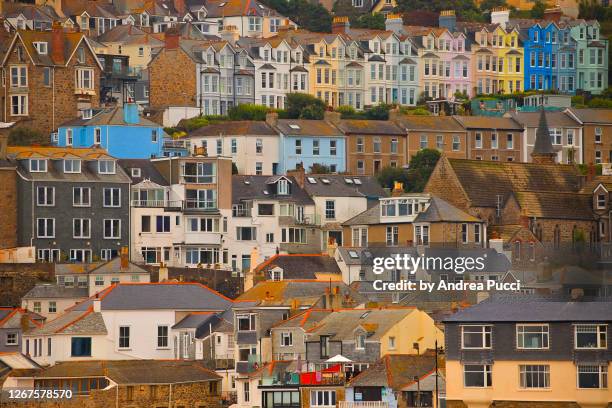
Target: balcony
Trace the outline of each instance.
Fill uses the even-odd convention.
[[[339,401],[338,408],[389,408],[388,402],[378,401],[363,401],[359,402],[343,401]]]
[[[183,203],[179,200],[131,200],[131,207],[139,207],[160,208],[181,208]]]
[[[250,218],[252,215],[252,208],[238,205],[239,206],[233,206],[232,211],[232,216],[235,217],[245,217]]]
[[[167,149],[170,150],[174,149],[179,150],[189,150],[191,145],[191,144],[189,140],[181,139],[176,139],[164,138],[163,141],[163,149]]]
[[[306,214],[301,217],[289,216],[279,216],[279,224],[282,226],[292,226],[296,225],[313,226],[321,226],[321,216],[316,214]]]

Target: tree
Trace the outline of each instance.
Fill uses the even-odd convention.
[[[307,30],[317,32],[331,32],[331,28],[332,16],[324,7],[319,4],[315,4],[305,0],[262,0],[263,3],[272,8]]]
[[[380,13],[376,13],[372,14],[366,13],[368,14],[363,14],[352,20],[350,22],[351,27],[358,28],[369,29],[386,30],[385,20],[385,16]]]
[[[408,180],[409,192],[422,192],[441,155],[440,151],[433,149],[421,149],[416,154],[411,157],[408,173]]]
[[[507,7],[507,4],[505,0],[484,0],[480,3],[479,7],[482,12],[487,11],[491,11],[493,8],[498,7]]]
[[[594,0],[582,0],[579,4],[579,18],[589,20],[593,20],[606,21],[610,19],[610,13],[607,7],[603,6],[601,3]]]
[[[455,10],[458,17],[459,17],[467,21],[482,21],[485,19],[473,0],[398,0],[398,11],[404,13],[416,11],[420,10],[425,11],[439,12],[443,10]]]
[[[330,174],[331,172],[330,167],[326,165],[318,163],[313,163],[309,168],[309,173],[312,174]]]
[[[392,106],[387,104],[380,104],[373,107],[365,112],[366,118],[372,120],[388,120],[389,116],[389,112]]]
[[[261,121],[265,121],[268,110],[267,106],[252,104],[240,104],[231,108],[228,113],[229,120],[244,120]]]
[[[545,12],[547,6],[546,5],[542,0],[536,0],[531,10],[530,15],[531,13],[531,18],[538,19],[542,19],[544,16],[544,10]]]
[[[40,132],[36,130],[26,127],[19,127],[12,129],[9,133],[8,140],[8,144],[12,146],[20,146],[43,145],[49,145],[50,142],[48,137]]]
[[[408,172],[402,168],[389,166],[382,168],[376,176],[378,183],[385,188],[393,189],[394,185],[394,182],[403,182],[405,191],[408,186]]]
[[[288,93],[286,100],[286,106],[285,117],[293,119],[323,119],[324,113],[326,106],[323,101],[311,95],[303,93]]]

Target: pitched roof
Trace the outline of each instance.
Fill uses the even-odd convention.
[[[343,309],[339,311],[335,311],[326,317],[314,328],[309,331],[309,336],[308,341],[318,341],[320,336],[327,335],[333,341],[354,340],[356,331],[360,330],[367,333],[367,340],[372,341],[378,341],[393,327],[402,320],[415,311],[415,308],[396,308],[392,309]]]
[[[265,273],[277,267],[283,269],[283,279],[316,279],[318,273],[332,274],[336,274],[340,275],[340,270],[334,258],[320,254],[277,254],[266,261],[258,265],[254,270],[255,273]]]
[[[52,40],[53,31],[23,30],[18,30],[17,35],[21,40],[28,54],[32,58],[34,65],[53,66],[58,65],[63,66],[67,64],[81,42],[87,43],[86,37],[81,32],[68,32],[62,31],[63,48],[62,61],[54,61],[52,57],[54,44]],[[35,45],[36,42],[45,42],[49,45],[47,54],[39,54]]]
[[[357,134],[389,135],[406,135],[406,132],[394,123],[390,121],[362,120],[358,119],[351,119],[347,120],[341,120],[337,125],[344,133]]]
[[[302,306],[313,306],[318,303],[325,292],[330,286],[330,281],[298,280],[286,280],[282,281],[267,281],[261,282],[238,297],[236,300],[260,301],[261,305],[289,305],[295,300]],[[339,292],[344,295],[348,295],[357,305],[367,302],[366,298],[360,295],[342,282],[333,282],[333,286],[339,287]]]
[[[459,122],[465,129],[482,129],[505,130],[523,130],[522,124],[521,125],[511,118],[502,117],[480,116],[453,116],[453,118]]]
[[[145,180],[149,180],[161,186],[168,186],[169,182],[165,179],[151,160],[147,159],[119,159],[118,161],[119,165],[123,168],[131,179],[133,185],[143,182]],[[140,169],[140,176],[133,176],[131,170],[135,168]]]
[[[283,134],[288,135],[320,136],[344,136],[342,132],[332,125],[322,120],[289,119],[279,119],[276,126]]]
[[[126,45],[148,45],[152,47],[164,47],[164,42],[131,24],[124,24],[122,25],[118,25],[112,29],[105,32],[96,39],[98,42],[105,43],[120,43]]]
[[[502,196],[502,202],[506,201],[510,194],[517,191],[528,192],[577,192],[580,186],[580,176],[576,168],[572,165],[554,164],[543,164],[512,162],[505,162],[442,158],[448,161],[471,202],[471,206],[482,207],[495,207],[498,203],[498,196]]]
[[[271,176],[249,175],[233,175],[232,178],[232,202],[238,204],[245,200],[274,200],[292,202],[296,202],[305,205],[315,204],[305,191],[299,186],[293,177],[285,177],[291,181],[290,194],[273,194],[268,182],[271,180]]]
[[[38,314],[22,308],[16,308],[0,307],[0,328],[7,329],[24,329],[24,323],[23,319],[25,315],[27,322],[32,324],[32,326],[41,326],[45,318]]]
[[[262,3],[255,0],[207,0],[205,6],[208,13],[207,18],[220,17],[247,16],[282,16],[275,10]]]
[[[528,217],[560,219],[593,220],[594,216],[592,210],[592,194],[579,194],[571,192],[541,192],[519,191],[514,193],[524,215]]]
[[[304,329],[306,331],[319,324],[319,322],[329,315],[333,311],[325,309],[317,309],[311,308],[303,312],[297,314],[275,325],[273,328],[295,328],[299,327]]]
[[[342,225],[350,226],[353,225],[365,225],[380,224],[380,203],[377,204],[369,208],[363,212],[344,222]]]
[[[420,212],[416,217],[414,222],[483,222],[483,221],[461,210],[442,199],[433,195],[430,200],[428,208],[424,212]]]
[[[81,361],[59,362],[52,366],[44,369],[33,376],[37,378],[95,377],[107,377],[117,384],[167,384],[197,382],[216,381],[222,379],[219,375],[205,367],[203,362],[189,361],[130,360],[106,360],[104,361]]]
[[[545,111],[545,116],[546,120],[551,126],[558,127],[565,127],[576,128],[581,127],[579,123],[573,119],[566,113],[562,111]],[[537,128],[540,123],[540,112],[514,112],[510,115],[514,120],[528,128]]]
[[[94,335],[107,334],[107,330],[103,319],[101,313],[96,312],[90,307],[84,310],[69,310],[53,320],[47,322],[41,327],[29,331],[24,335],[31,336],[40,336],[56,334],[83,334]]]
[[[71,299],[80,300],[88,297],[88,288],[73,287],[71,288],[56,284],[37,284],[28,292],[23,297],[23,299],[44,299],[48,298],[67,299]]]
[[[612,125],[612,109],[584,109],[570,108],[569,111],[574,114],[581,122],[586,123],[603,124]]]
[[[340,253],[343,262],[347,265],[373,265],[374,258],[392,258],[399,254],[409,254],[413,256],[417,256],[417,247],[379,247],[373,246],[371,247],[358,248],[356,247],[338,247],[337,251]]]
[[[137,310],[150,309],[197,310],[221,311],[225,310],[231,306],[232,300],[199,283],[179,282],[163,282],[159,283],[121,283],[111,286],[101,297],[101,310]],[[86,310],[94,300],[91,298],[75,306],[75,310]]]
[[[436,365],[434,352],[426,349],[425,353],[418,355],[396,354],[388,354],[353,378],[349,383],[350,387],[363,386],[380,386],[392,388],[395,391],[399,391],[405,386],[413,381],[415,377],[422,377],[435,370]]]
[[[103,126],[105,125],[114,126],[147,127],[160,128],[160,125],[150,120],[139,115],[138,119],[138,123],[129,123],[124,120],[124,110],[122,106],[116,106],[118,107],[104,109],[94,112],[93,118],[87,119],[79,118],[68,121],[60,125],[60,127],[79,126]]]
[[[464,132],[464,129],[453,117],[445,116],[415,115],[402,115],[397,118],[397,121],[400,125],[409,130],[422,130],[441,131]]]
[[[230,136],[237,135],[241,136],[246,135],[277,135],[277,132],[265,122],[261,121],[225,121],[208,125],[200,128],[188,134],[190,137],[197,136]]]
[[[322,175],[312,174],[308,174],[304,184],[304,188],[309,195],[323,197],[363,197],[374,198],[385,197],[387,194],[384,189],[378,182],[374,176],[361,176],[328,174]],[[312,179],[316,183],[311,183]]]
[[[546,116],[544,108],[543,107],[540,111],[538,126],[536,130],[536,136],[533,150],[531,154],[534,155],[556,155],[554,148],[553,148]]]
[[[460,311],[445,319],[445,322],[574,322],[578,321],[599,322],[612,322],[612,303],[610,299],[598,301],[578,301],[551,299],[534,295],[523,295],[514,293],[509,296],[497,294],[482,302]]]

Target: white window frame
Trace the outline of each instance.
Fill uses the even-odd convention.
[[[94,81],[94,73],[93,69],[89,68],[77,68],[75,72],[75,88],[78,90],[95,90]]]
[[[73,187],[72,202],[73,200],[73,207],[90,207],[91,205],[91,188],[89,187]],[[76,190],[80,190],[80,197],[81,199],[79,203],[75,202],[75,192]],[[85,195],[84,192],[87,192],[86,197],[87,195],[87,200],[82,199],[86,196]]]
[[[550,389],[550,365],[544,364],[519,364],[519,387],[522,389]],[[531,379],[532,386],[528,386],[528,375],[533,375],[536,377]],[[534,386],[533,385],[534,382],[539,383]]]
[[[90,239],[91,237],[91,219],[89,218],[73,218],[73,229],[72,227],[73,234],[73,238],[76,239]],[[76,224],[77,220],[80,221],[80,227],[78,231],[77,232]],[[85,236],[84,232],[85,230],[84,225],[86,224],[88,225],[87,232],[88,232]]]
[[[596,323],[592,324],[574,324],[574,348],[577,350],[585,350],[606,349],[608,341],[607,336],[608,324],[599,324]],[[597,338],[597,345],[594,347],[578,347],[578,339],[579,327],[595,327],[595,331]],[[604,330],[601,330],[603,326]]]
[[[10,97],[11,104],[10,115],[13,116],[29,116],[28,102],[29,98],[27,94],[12,94]]]
[[[49,186],[37,186],[37,193],[36,202],[37,206],[42,207],[48,207],[55,206],[55,187]],[[42,198],[42,203],[40,202]]]
[[[492,365],[488,364],[463,364],[463,384],[465,388],[487,388],[492,387]],[[466,372],[467,374],[466,367],[468,366],[482,366],[483,370],[481,371],[468,371],[474,373],[482,373],[484,381],[483,380],[484,386],[476,386],[470,385],[469,387],[466,383]],[[490,383],[487,381],[488,377],[487,374],[490,374],[491,378],[491,382]]]
[[[293,346],[292,332],[281,332],[280,337],[280,346],[283,347],[289,347]]]
[[[99,160],[98,163],[98,170],[99,174],[116,174],[116,162],[113,160]],[[103,170],[102,165],[104,162],[107,167],[107,168]]]
[[[63,169],[64,173],[74,174],[78,174],[81,173],[81,160],[79,159],[64,159],[63,162]],[[72,166],[68,166],[68,163],[72,164],[70,165]]]
[[[55,218],[37,218],[36,220],[37,238],[55,238]],[[41,220],[44,224],[44,232],[39,228]],[[51,232],[49,231],[51,228]]]
[[[492,348],[493,332],[491,325],[479,325],[473,324],[475,325],[461,325],[461,348],[465,350],[469,350],[471,349],[475,350],[490,349]],[[481,328],[480,332],[482,336],[482,347],[466,347],[464,342],[466,330],[464,329],[469,328],[477,328],[477,327]],[[486,338],[489,333],[489,346],[485,345],[487,344]],[[474,331],[473,333],[478,333]],[[487,332],[487,328],[489,329]]]
[[[549,349],[550,337],[550,329],[548,324],[540,324],[536,323],[532,324],[518,323],[520,324],[516,324],[516,348],[520,350],[545,350]],[[542,347],[529,347],[525,346],[525,334],[528,333],[523,330],[527,327],[539,327],[545,329],[538,333],[536,332],[530,332],[530,334],[540,334],[541,338],[540,336]],[[522,346],[520,339],[522,334]]]
[[[104,239],[121,239],[121,219],[104,219],[103,222],[103,235]],[[108,222],[110,225],[111,235],[107,236],[106,232],[106,228]]]

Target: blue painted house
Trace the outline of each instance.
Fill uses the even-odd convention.
[[[186,155],[188,151],[187,147],[177,149],[175,144],[170,143],[171,149],[167,149],[168,145],[167,136],[161,126],[147,119],[140,117],[137,105],[132,103],[128,103],[121,107],[109,108],[91,112],[91,115],[85,115],[78,119],[72,120],[61,125],[53,141],[58,146],[88,147],[99,146],[106,149],[110,155],[120,159],[129,158],[145,158],[182,155]]]
[[[346,139],[343,133],[336,127],[327,121],[321,120],[279,119],[273,126],[279,134],[279,168],[275,174],[282,174],[289,170],[295,169],[301,162],[307,172],[313,164],[318,164],[328,166],[332,172],[344,172],[346,168]]]
[[[524,84],[526,90],[553,90],[573,94],[576,88],[576,41],[572,38],[569,27],[563,23],[559,25],[553,21],[548,22],[544,21],[520,28],[523,37],[525,72]]]

